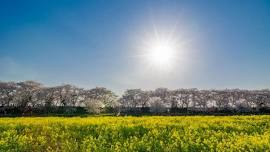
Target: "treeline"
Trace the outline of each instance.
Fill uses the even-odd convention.
[[[91,89],[85,89],[70,85],[64,85],[52,87],[46,87],[39,83],[34,81],[26,81],[22,82],[0,82],[0,116],[37,115],[72,115],[93,114],[106,113],[119,115],[132,114],[165,114],[169,115],[180,114],[228,114],[251,113],[270,113],[270,90],[242,90],[238,89],[214,90],[182,89],[171,90],[164,88],[159,88],[155,90],[146,91],[139,89],[130,89],[125,91],[123,95],[119,97],[112,91],[102,87],[98,87]]]

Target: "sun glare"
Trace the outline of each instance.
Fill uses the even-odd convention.
[[[171,63],[172,65],[172,61],[174,56],[175,48],[171,45],[169,43],[163,42],[156,42],[152,44],[153,45],[149,47],[147,51],[148,51],[147,55],[146,56],[150,62],[151,64],[156,65],[160,67],[166,67],[170,66]]]
[[[144,59],[149,67],[149,68],[158,70],[165,71],[171,70],[171,69],[174,65],[176,61],[176,58],[179,58],[179,49],[175,43],[165,36],[163,37],[155,37],[144,42],[146,42],[146,44],[143,49],[142,52]]]
[[[156,72],[160,72],[166,74],[172,73],[173,71],[177,69],[177,71],[187,69],[188,63],[188,59],[189,53],[187,43],[187,39],[183,39],[181,33],[177,32],[176,28],[171,28],[161,29],[157,30],[156,26],[153,26],[153,32],[147,31],[141,40],[140,39],[141,42],[138,46],[138,55],[142,61],[139,68],[144,67],[142,68],[146,71],[154,73]]]

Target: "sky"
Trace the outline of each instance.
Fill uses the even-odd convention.
[[[58,0],[30,0],[22,1],[14,0],[10,1],[0,1],[0,81],[15,81],[34,80],[50,86],[70,83],[79,87],[90,88],[98,86],[103,86],[118,92],[133,88],[152,89],[160,87],[164,87],[172,89],[179,88],[222,89],[228,88],[257,89],[270,88],[270,1],[266,0],[221,0],[217,1],[209,0],[118,0]],[[149,45],[158,45],[150,41],[158,36],[162,39],[170,38],[178,47],[174,49],[176,59],[167,66],[161,69],[145,62],[145,52],[150,49]]]

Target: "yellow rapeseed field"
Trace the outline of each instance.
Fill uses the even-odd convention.
[[[138,151],[144,152],[145,151],[164,151],[168,152],[175,151],[205,151],[209,152],[214,151],[270,151],[270,116],[155,116],[133,117],[113,117],[107,116],[105,117],[88,117],[84,118],[76,117],[71,118],[53,117],[17,118],[0,118],[0,151],[26,151],[24,152],[33,151],[41,152],[44,151],[62,151],[67,152],[72,151],[76,152],[85,151],[123,151],[127,152]]]

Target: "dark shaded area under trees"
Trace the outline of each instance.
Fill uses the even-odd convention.
[[[270,91],[266,89],[264,90],[243,90],[237,89],[215,90],[182,89],[170,90],[162,87],[152,91],[144,91],[140,89],[130,89],[125,91],[123,95],[119,97],[112,91],[102,87],[98,87],[91,89],[84,89],[71,85],[64,85],[52,87],[46,87],[39,83],[34,81],[26,81],[22,82],[0,82],[0,116],[73,116],[91,114],[133,115],[219,115],[250,114],[266,114],[270,113]]]

